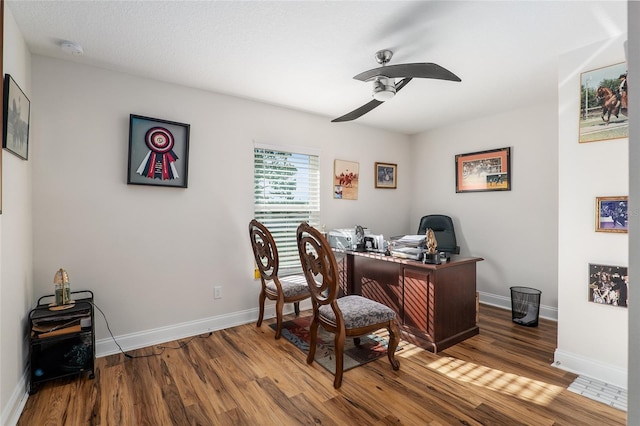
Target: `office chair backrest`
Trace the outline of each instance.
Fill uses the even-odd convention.
[[[457,244],[453,222],[450,216],[435,214],[433,215],[426,215],[421,218],[417,235],[425,235],[428,228],[433,229],[437,242],[437,250],[455,254],[459,254],[460,248]]]

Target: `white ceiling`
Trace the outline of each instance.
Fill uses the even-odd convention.
[[[331,124],[337,126],[349,126],[358,123],[410,134],[468,119],[509,110],[526,102],[532,104],[557,92],[557,59],[562,53],[624,33],[627,29],[625,1],[320,1],[95,1],[6,1],[32,53],[61,58],[159,80],[320,114],[331,120],[371,100],[371,84],[352,79],[357,73],[380,66],[374,60],[375,51],[386,48],[396,52],[390,64],[414,62],[434,62],[460,76],[462,83],[416,78],[392,99],[355,121]],[[70,56],[59,49],[62,40],[75,41],[84,48],[84,56]],[[621,60],[624,56],[623,46],[611,46],[620,49]]]

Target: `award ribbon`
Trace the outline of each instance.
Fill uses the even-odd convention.
[[[178,158],[173,150],[174,144],[174,137],[170,131],[161,127],[153,127],[146,132],[145,137],[145,142],[150,151],[147,154],[136,171],[139,175],[153,179],[158,178],[162,180],[166,180],[180,178],[174,164]]]

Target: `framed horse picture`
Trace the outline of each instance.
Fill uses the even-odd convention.
[[[629,133],[628,124],[627,83],[627,64],[623,62],[605,67],[581,73],[580,96],[579,143],[628,138]]]
[[[610,197],[596,197],[596,222],[595,227],[596,232],[628,233],[628,196],[612,196]]]
[[[589,302],[620,307],[628,307],[628,290],[629,285],[628,274],[628,268],[614,265],[594,264],[589,263],[588,294],[588,298]]]
[[[4,83],[4,98],[3,103],[4,107],[3,126],[4,127],[3,148],[15,155],[24,160],[28,159],[29,126],[30,124],[30,101],[12,77],[6,73]]]
[[[357,200],[358,196],[359,168],[359,163],[355,162],[335,159],[334,164],[334,198],[336,199]]]
[[[376,162],[375,165],[375,188],[382,188],[397,189],[397,164]]]
[[[502,148],[456,155],[455,158],[456,182],[456,193],[490,191],[511,191],[511,165],[510,156],[511,152],[510,147]]]

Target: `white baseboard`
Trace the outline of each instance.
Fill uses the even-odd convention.
[[[572,353],[556,349],[554,356],[554,361],[551,365],[560,369],[584,376],[599,380],[604,382],[624,389],[628,389],[628,384],[627,379],[628,373],[627,369],[604,363]]]
[[[29,373],[26,369],[22,375],[11,396],[6,406],[2,410],[0,414],[0,425],[7,426],[15,426],[17,423],[27,401],[29,395],[27,390]]]
[[[480,303],[481,303],[501,308],[511,310],[511,299],[512,298],[483,292],[479,292],[479,299]],[[540,318],[543,318],[555,321],[559,320],[558,319],[558,309],[553,307],[541,304],[539,314]]]
[[[257,321],[259,312],[257,308],[202,319],[134,333],[116,336],[115,339],[125,352],[202,334],[232,327]],[[120,349],[112,337],[96,340],[96,357],[102,357],[119,353]],[[275,306],[267,304],[265,310],[264,319],[269,319],[275,317]],[[311,309],[311,303],[308,299],[299,303],[301,310]],[[293,304],[285,304],[284,314],[293,313]],[[98,316],[95,321],[100,321]]]

